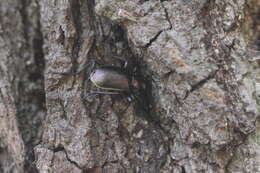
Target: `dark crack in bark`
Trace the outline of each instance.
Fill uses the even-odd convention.
[[[64,152],[68,161],[74,165],[81,170],[83,169],[77,164],[78,163],[70,159],[68,155],[66,150],[64,148]]]
[[[150,39],[149,43],[147,43],[144,47],[145,49],[146,47],[146,49],[150,47],[153,42],[156,41],[159,36],[164,30],[160,30],[152,39]]]
[[[23,35],[26,41],[27,44],[29,39],[28,36],[29,38],[28,33],[28,24],[29,24],[27,11],[26,9],[28,5],[27,2],[27,0],[21,0],[21,4],[20,13],[23,26],[22,25],[23,29]]]
[[[160,0],[161,6],[163,7],[165,14],[166,19],[168,22],[170,26],[167,30],[171,30],[172,28],[172,24],[169,17],[169,14],[166,7],[165,7],[163,3],[165,0]]]
[[[190,90],[186,92],[185,97],[182,99],[184,100],[193,92],[196,90],[200,89],[200,88],[210,80],[213,79],[218,71],[217,69],[216,71],[215,71],[211,73],[205,78],[196,83],[197,84],[192,85]]]
[[[60,146],[51,150],[55,153],[60,152],[64,152],[66,156],[66,158],[71,164],[75,165],[78,169],[82,170],[82,168],[74,161],[70,159],[65,148],[62,146]]]
[[[169,27],[166,29],[160,30],[154,37],[150,39],[149,43],[147,43],[144,47],[145,49],[146,47],[146,49],[150,47],[153,42],[157,40],[157,39],[160,35],[161,33],[165,31],[173,29],[172,28],[172,26],[169,16],[167,9],[164,5],[162,0],[160,0],[160,3],[162,7],[163,8],[165,13],[165,17],[168,23],[169,23]]]

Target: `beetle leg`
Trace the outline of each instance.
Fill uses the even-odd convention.
[[[92,61],[91,62],[84,64],[82,68],[81,66],[81,70],[80,68],[79,70],[75,72],[70,72],[72,71],[68,72],[57,72],[53,71],[55,72],[49,72],[53,74],[66,75],[77,75],[81,73],[83,71],[88,67],[90,66],[88,65],[91,65],[90,68],[91,69],[94,67],[95,63],[96,62]]]
[[[115,92],[101,91],[90,91],[89,93],[85,93],[84,98],[85,99],[87,100],[91,98],[96,96],[97,95],[101,94],[108,95],[115,95],[120,94],[122,93]]]
[[[115,92],[101,91],[92,91],[89,93],[87,94],[95,94],[93,95],[98,94],[105,94],[110,95],[119,94],[121,93]]]
[[[90,92],[85,94],[85,96],[86,98],[91,96],[95,96],[100,94],[109,95],[114,95],[121,94],[117,92],[113,92],[101,91],[90,91]]]

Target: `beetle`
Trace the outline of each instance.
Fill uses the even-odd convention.
[[[89,75],[89,79],[94,86],[100,90],[91,91],[84,96],[86,98],[100,94],[118,95],[122,94],[127,96],[129,102],[132,102],[134,100],[139,103],[136,104],[141,105],[142,109],[146,109],[147,113],[150,105],[149,97],[150,95],[148,94],[149,90],[146,85],[147,83],[143,78],[139,70],[140,70],[139,63],[128,62],[124,60],[120,57],[113,57],[120,62],[120,66],[110,65],[106,65],[95,68]],[[76,75],[82,72],[85,68],[89,67],[89,63],[82,68],[78,71],[73,73],[69,72],[62,73],[56,72],[52,72],[53,74],[70,75]],[[92,63],[91,68],[93,68],[95,63]]]
[[[133,101],[135,102],[134,106],[134,110],[138,112],[138,116],[139,115],[149,121],[158,122],[157,118],[156,118],[154,113],[151,112],[152,104],[153,100],[150,93],[152,89],[151,81],[146,76],[146,78],[142,75],[140,65],[142,63],[130,62],[130,63],[121,59],[122,58],[114,57],[118,60],[120,60],[120,66],[112,65],[107,65],[101,66],[94,68],[95,63],[88,63],[82,68],[78,71],[73,73],[71,72],[60,73],[58,72],[51,72],[55,74],[68,75],[76,75],[80,73],[88,67],[95,70],[90,72],[89,78],[88,78],[91,82],[98,90],[93,91],[93,90],[88,93],[84,96],[85,100],[91,96],[94,96],[100,94],[118,95],[122,95],[127,96],[129,104]],[[88,65],[93,64],[90,66]]]
[[[101,89],[97,91],[91,91],[87,94],[87,98],[92,95],[105,94],[115,95],[115,94],[119,95],[123,95],[127,96],[128,103],[133,101],[136,102],[135,106],[139,105],[142,110],[146,111],[144,112],[149,112],[150,102],[150,90],[148,86],[147,88],[148,83],[141,74],[139,65],[141,64],[133,61],[129,62],[124,60],[120,57],[113,57],[120,62],[121,66],[117,66],[107,65],[98,67],[91,72],[89,77],[90,81],[94,84],[96,88]]]
[[[140,81],[139,81],[131,74],[130,74],[124,69],[120,67],[114,66],[102,66],[100,67],[95,69],[90,75],[90,81],[98,88],[109,91],[115,91],[113,92],[93,92],[91,93],[104,94],[120,94],[120,92],[132,93],[140,88]]]
[[[160,129],[165,132],[164,128],[161,126],[161,122],[155,114],[150,111],[152,106],[151,103],[151,93],[150,95],[151,88],[149,88],[148,81],[144,79],[141,75],[139,71],[140,67],[130,68],[127,66],[127,62],[125,62],[124,67],[112,66],[102,66],[95,69],[90,74],[90,80],[96,87],[106,91],[93,91],[88,94],[117,94],[126,93],[129,97],[128,101],[130,102],[133,100],[137,102],[134,106],[135,106],[135,110],[138,110],[138,114],[150,122],[152,122]]]
[[[115,66],[102,66],[95,69],[91,72],[89,78],[91,82],[98,88],[103,91],[91,91],[87,95],[87,97],[92,95],[103,94],[118,94],[126,95],[129,103],[133,101],[135,102],[134,106],[136,111],[137,109],[140,114],[142,111],[142,116],[148,119],[154,118],[150,115],[151,103],[151,94],[149,94],[151,90],[149,87],[148,82],[144,79],[139,70],[140,68],[137,66],[133,68],[126,65],[127,61],[123,67]]]

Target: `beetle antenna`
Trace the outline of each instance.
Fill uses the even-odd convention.
[[[84,65],[83,66],[81,69],[75,72],[49,72],[53,74],[66,75],[77,75],[84,71],[91,63],[91,68],[89,69],[92,69],[94,67],[95,63],[95,61],[90,61],[92,62],[87,63]]]

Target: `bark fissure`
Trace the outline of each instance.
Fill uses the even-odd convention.
[[[167,9],[164,5],[162,0],[160,0],[160,3],[163,9],[165,14],[164,14],[167,21],[169,25],[169,27],[165,29],[158,31],[156,35],[152,38],[150,39],[149,43],[148,43],[143,47],[147,49],[148,48],[154,43],[152,42],[155,42],[159,36],[160,36],[162,32],[167,31],[172,29],[172,23],[171,23]]]
[[[190,90],[186,92],[184,99],[185,100],[189,95],[190,94],[195,91],[199,89],[204,85],[210,80],[214,78],[215,78],[216,75],[218,71],[217,69],[216,71],[212,72],[205,78],[199,81],[193,85],[191,85],[191,89]]]
[[[28,44],[29,40],[28,31],[28,23],[29,25],[27,10],[27,0],[21,0],[21,6],[20,10],[21,18],[23,26],[23,35],[26,41],[25,43]]]
[[[166,19],[168,22],[170,27],[166,30],[171,30],[172,28],[172,24],[169,17],[169,14],[166,7],[165,7],[163,3],[165,1],[161,0],[160,1],[160,2],[164,10]]]
[[[70,159],[66,150],[64,148],[64,152],[68,161],[74,165],[81,170],[83,169],[78,165],[78,163],[77,162]]]
[[[78,168],[78,169],[82,170],[83,168],[80,167],[77,162],[74,161],[70,159],[66,150],[63,146],[59,146],[59,147],[52,149],[51,150],[55,153],[60,152],[64,152],[67,160],[72,164]]]
[[[78,46],[82,44],[81,41],[82,37],[81,33],[82,35],[82,27],[81,23],[79,19],[82,18],[81,13],[80,3],[79,0],[73,0],[71,6],[72,20],[74,24],[76,31],[76,38],[74,39],[72,51],[72,56],[75,58],[73,59],[77,59],[80,47]]]
[[[160,30],[154,37],[150,39],[149,43],[148,43],[143,47],[147,49],[148,48],[152,45],[153,41],[154,43],[160,35],[164,30]]]

